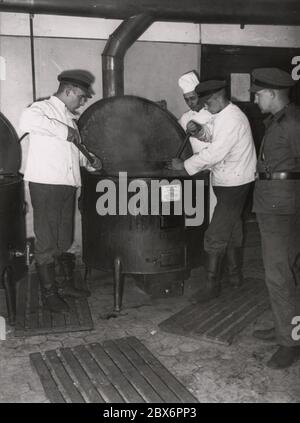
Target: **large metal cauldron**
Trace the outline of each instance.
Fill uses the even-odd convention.
[[[147,99],[131,96],[124,96],[105,99],[97,102],[85,111],[79,122],[79,126],[83,141],[92,152],[103,159],[104,165],[103,171],[95,172],[82,171],[82,192],[80,206],[82,214],[83,244],[83,260],[88,268],[94,268],[114,272],[115,300],[115,309],[120,310],[124,274],[141,275],[158,275],[162,278],[171,274],[175,278],[183,280],[187,269],[198,264],[201,254],[204,230],[208,223],[208,213],[209,203],[203,199],[208,197],[208,173],[198,174],[197,178],[203,180],[202,204],[204,218],[201,226],[197,228],[185,228],[185,213],[175,214],[176,208],[180,202],[183,210],[184,180],[191,179],[185,172],[178,172],[165,169],[163,164],[174,156],[184,139],[185,133],[172,115]],[[143,199],[147,199],[149,215],[135,214],[128,212],[129,205],[140,190],[144,190]],[[153,192],[152,186],[164,180],[156,196],[152,198]],[[110,203],[112,212],[105,215],[98,215]],[[151,213],[151,206],[155,203],[159,210],[157,214]],[[163,208],[169,203],[170,214],[163,213]],[[132,184],[143,188],[129,190]],[[193,260],[192,250],[197,252],[197,259]],[[189,145],[184,154],[191,155]],[[108,202],[103,201],[105,193]],[[142,203],[136,203],[137,209]],[[173,187],[167,186],[172,182]]]
[[[20,149],[17,135],[9,121],[0,112],[0,288],[1,300],[5,295],[10,324],[14,324],[15,317],[16,297],[15,293],[16,283],[23,275],[26,269],[24,253],[26,249],[25,224],[25,220],[23,179],[18,173],[20,162]],[[0,315],[4,312],[0,309]]]

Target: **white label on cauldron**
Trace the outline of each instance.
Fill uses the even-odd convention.
[[[177,185],[173,184],[175,185],[170,185],[162,186],[161,189],[161,201],[163,202],[180,201],[181,199],[181,185]]]

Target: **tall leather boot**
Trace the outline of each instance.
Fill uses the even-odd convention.
[[[39,278],[41,288],[42,300],[45,307],[49,310],[53,312],[59,313],[68,312],[69,308],[68,304],[61,298],[59,296],[55,284],[55,266],[54,262],[52,263],[42,265],[36,264],[37,273]]]
[[[228,276],[229,283],[235,288],[239,287],[243,284],[242,267],[242,248],[240,247],[229,247],[226,252],[226,256]]]
[[[221,271],[222,261],[224,256],[224,252],[206,253],[205,261],[205,265],[207,280],[207,286],[210,297],[219,297],[221,290]]]
[[[63,296],[67,296],[77,298],[85,298],[89,296],[90,292],[86,289],[79,289],[74,286],[74,279],[75,259],[75,255],[71,253],[64,253],[57,257],[57,261],[60,271],[60,276],[63,276],[57,280],[57,286],[59,294]]]

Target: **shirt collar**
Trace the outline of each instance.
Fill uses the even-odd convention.
[[[273,122],[279,122],[286,113],[289,108],[294,106],[293,105],[292,103],[287,103],[283,108],[273,115],[269,115],[264,121],[265,126],[267,127]]]
[[[62,110],[63,110],[67,109],[65,105],[57,96],[54,95],[50,97],[50,101],[55,104],[55,106]]]
[[[78,119],[78,115],[75,114],[71,112],[61,100],[56,96],[51,96],[50,99],[51,102],[59,109],[65,113],[70,115],[72,119]]]
[[[223,113],[227,113],[225,112],[229,109],[228,108],[230,109],[232,105],[233,105],[231,101],[229,101],[229,103],[221,110],[217,113],[211,115],[214,117],[216,117],[222,115]]]

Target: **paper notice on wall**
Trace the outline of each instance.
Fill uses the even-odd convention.
[[[250,75],[251,74],[245,73],[232,73],[231,76],[231,100],[233,101],[248,102],[250,101],[250,90],[249,92],[251,82]]]

